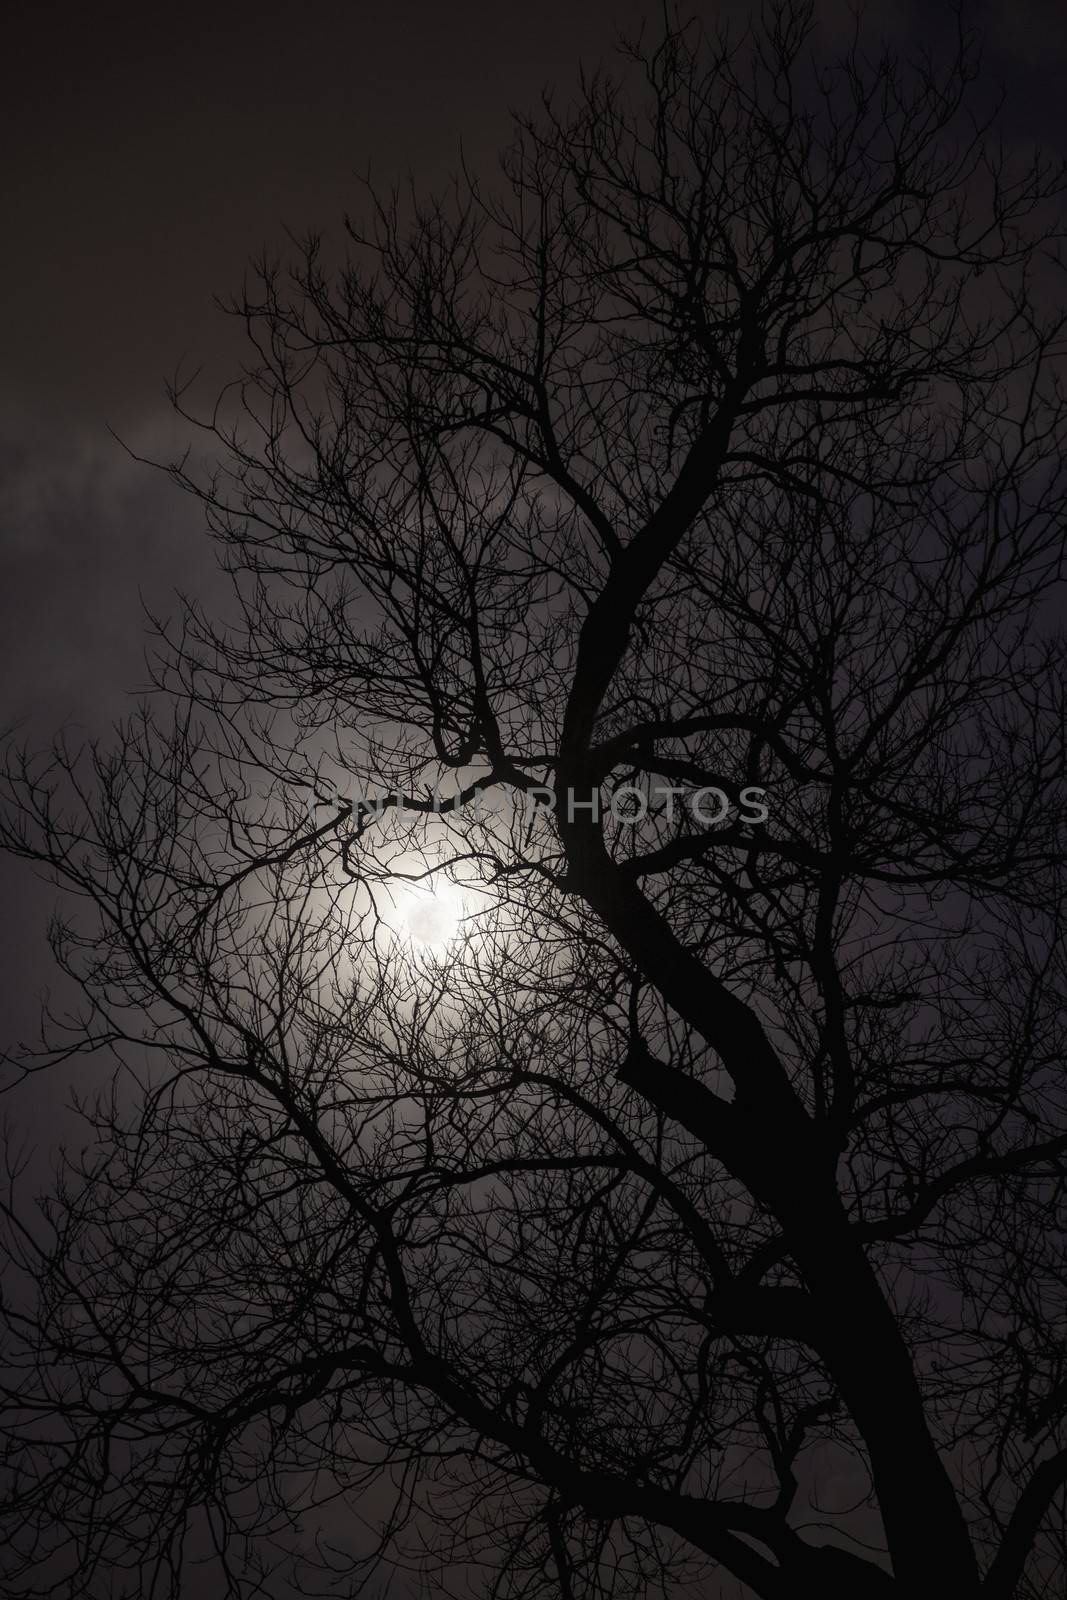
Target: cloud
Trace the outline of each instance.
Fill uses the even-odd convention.
[[[6,581],[0,600],[0,673],[5,686],[4,721],[27,718],[30,741],[46,740],[69,718],[92,733],[103,732],[129,705],[129,691],[147,686],[143,660],[147,638],[142,599],[165,610],[176,586],[201,591],[221,588],[213,548],[203,532],[198,508],[154,470],[133,460],[102,427],[52,437],[41,424],[0,426],[0,535],[5,551]],[[141,427],[129,443],[139,451],[166,453],[174,445],[172,424],[161,418]]]

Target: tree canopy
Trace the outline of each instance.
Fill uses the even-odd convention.
[[[835,59],[813,52],[809,6],[775,5],[739,34],[673,23],[517,126],[496,180],[464,170],[440,198],[368,187],[339,255],[318,237],[257,265],[231,310],[248,325],[249,366],[206,418],[174,393],[207,440],[169,470],[200,503],[233,579],[234,615],[159,621],[156,693],[106,747],[9,753],[4,842],[67,886],[75,906],[53,943],[86,999],[23,1072],[107,1050],[116,1058],[115,1090],[84,1108],[95,1135],[35,1221],[9,1197],[4,1406],[8,1593],[135,1597],[188,1593],[190,1559],[210,1559],[213,1595],[355,1594],[431,1581],[435,1591],[585,1597],[666,1594],[1037,1600],[1063,1581],[1067,1442],[1064,1322],[1064,648],[1048,604],[1063,567],[1066,416],[1062,376],[1061,163],[1004,149],[976,91],[975,40],[942,57],[898,61],[862,30]]]

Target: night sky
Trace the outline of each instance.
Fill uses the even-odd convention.
[[[3,719],[43,746],[65,725],[75,738],[105,733],[145,682],[143,600],[164,612],[175,587],[222,602],[225,592],[195,506],[121,448],[163,457],[190,436],[170,411],[164,384],[178,370],[202,369],[202,397],[236,373],[243,355],[239,325],[220,314],[212,299],[238,290],[246,264],[258,250],[285,247],[285,230],[337,232],[345,211],[359,206],[358,176],[368,169],[386,185],[412,174],[429,188],[446,184],[461,146],[474,168],[490,173],[513,109],[533,107],[546,83],[568,90],[580,59],[592,64],[610,54],[615,34],[659,13],[639,0],[547,0],[533,8],[470,0],[450,7],[413,0],[388,6],[352,5],[146,8],[15,5],[6,14],[1,114],[4,126],[3,362],[0,371],[0,498],[3,551],[0,640]],[[986,27],[990,84],[1007,83],[1006,127],[1016,140],[1061,141],[1062,71],[1067,59],[1067,18],[1053,0],[1001,0],[968,12]],[[36,1033],[41,986],[55,981],[43,929],[56,896],[22,864],[0,860],[4,1042]],[[896,43],[936,43],[951,8],[883,1],[867,8]],[[33,1132],[54,1131],[58,1078],[28,1086],[9,1104]],[[826,37],[845,37],[849,7],[824,1],[819,14]]]
[[[191,433],[170,411],[164,386],[177,370],[203,369],[202,396],[235,375],[243,356],[239,325],[219,312],[212,298],[239,291],[246,263],[263,247],[285,250],[285,230],[337,233],[345,211],[361,204],[355,175],[370,170],[385,185],[413,174],[429,189],[445,184],[461,146],[474,169],[488,173],[509,128],[509,108],[533,108],[546,82],[568,89],[580,59],[592,65],[609,54],[615,32],[660,15],[646,0],[543,0],[535,7],[485,0],[253,6],[9,5],[5,18],[0,114],[3,121],[3,358],[0,364],[0,669],[2,721],[42,747],[65,725],[74,738],[103,735],[146,683],[144,603],[164,612],[176,587],[222,606],[227,592],[197,506],[125,451],[166,457]],[[1067,9],[1053,0],[999,0],[966,8],[987,29],[988,78],[1007,85],[1003,125],[1011,141],[1064,148],[1063,97],[1067,55]],[[54,979],[43,930],[56,895],[21,863],[2,859],[0,1050],[36,1034],[40,990]],[[42,1147],[75,1126],[59,1109],[71,1071],[20,1088],[8,1108]],[[951,12],[944,0],[883,0],[865,7],[897,45],[936,41]],[[830,39],[848,29],[844,0],[822,0],[821,25]],[[685,9],[709,17],[748,9],[695,2]]]
[[[572,84],[578,59],[595,62],[610,52],[615,33],[659,12],[638,0],[547,0],[533,8],[471,0],[450,7],[421,0],[374,6],[351,5],[150,8],[17,5],[6,8],[0,117],[4,118],[3,362],[0,371],[0,497],[4,573],[0,597],[0,671],[4,723],[21,720],[33,743],[46,743],[64,723],[85,734],[104,733],[144,680],[142,598],[163,610],[176,585],[205,596],[223,593],[197,512],[158,473],[129,459],[109,429],[139,453],[164,455],[190,434],[170,414],[163,385],[176,369],[203,368],[205,395],[236,371],[242,355],[239,331],[212,303],[239,288],[246,263],[259,248],[285,246],[284,229],[336,231],[345,211],[360,204],[354,177],[370,168],[386,184],[413,173],[430,188],[446,181],[461,144],[473,166],[488,173],[509,126],[508,109],[534,106],[545,83]],[[1067,58],[1067,13],[1052,0],[1001,0],[966,11],[986,28],[990,83],[1006,81],[1005,125],[1012,139],[1062,145],[1062,77]],[[51,896],[20,864],[2,862],[3,969],[9,994],[3,1036],[33,1027],[50,960],[40,941]],[[937,44],[951,8],[883,1],[866,9],[896,42]],[[824,1],[819,12],[826,37],[843,36],[850,13],[841,0]]]
[[[250,256],[312,226],[329,234],[358,203],[356,176],[371,168],[381,181],[447,182],[461,144],[472,164],[489,170],[509,127],[509,108],[534,105],[545,82],[572,80],[578,58],[599,59],[611,48],[615,29],[639,23],[642,4],[550,4],[527,10],[486,3],[449,7],[419,1],[387,7],[366,5],[79,9],[20,5],[7,13],[0,113],[6,120],[3,365],[0,392],[3,566],[0,660],[4,724],[19,720],[30,742],[42,746],[65,724],[74,738],[105,733],[145,681],[143,600],[165,610],[176,586],[201,595],[226,594],[196,509],[154,471],[131,460],[109,430],[143,455],[166,455],[190,435],[171,415],[164,384],[178,369],[203,368],[202,397],[235,374],[243,355],[239,330],[212,302],[237,290]],[[43,928],[56,896],[20,863],[1,861],[5,1041],[36,1032],[39,989],[54,980]],[[18,1118],[54,1126],[41,1080],[19,1097]]]

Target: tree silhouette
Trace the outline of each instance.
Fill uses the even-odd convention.
[[[312,237],[288,266],[263,259],[233,311],[247,321],[251,365],[206,420],[210,464],[174,463],[223,547],[238,608],[226,623],[187,603],[177,626],[159,622],[156,697],[105,748],[10,756],[5,840],[77,896],[53,944],[88,1000],[23,1070],[106,1049],[116,1057],[116,1088],[84,1108],[96,1135],[35,1221],[10,1198],[5,1402],[9,1594],[177,1594],[191,1556],[211,1561],[210,1594],[363,1593],[380,1583],[571,1597],[673,1594],[1004,1599],[1054,1594],[1065,1569],[1063,917],[1063,651],[1046,603],[1062,567],[1065,428],[1055,163],[1005,156],[975,100],[973,39],[940,62],[868,54],[862,31],[835,61],[812,55],[808,6],[775,7],[741,37],[676,25],[518,127],[495,188],[466,172],[440,202],[372,191],[340,264]],[[446,879],[459,899],[412,933],[404,906]]]

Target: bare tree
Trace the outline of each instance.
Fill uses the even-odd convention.
[[[224,626],[191,605],[160,637],[157,697],[108,749],[10,757],[8,843],[81,897],[54,945],[89,1002],[26,1071],[106,1048],[120,1071],[113,1094],[84,1108],[96,1136],[36,1220],[6,1202],[10,1259],[40,1284],[32,1311],[17,1283],[6,1304],[9,1594],[177,1594],[190,1553],[214,1561],[211,1594],[362,1593],[383,1561],[448,1593],[479,1578],[492,1594],[702,1594],[1000,1600],[1060,1593],[1065,1563],[1063,915],[1063,649],[1046,604],[1062,569],[1065,443],[1056,165],[1007,159],[973,105],[974,41],[940,64],[848,51],[819,64],[803,5],[774,8],[743,38],[678,25],[519,127],[495,189],[466,173],[442,202],[371,193],[342,266],[313,238],[290,266],[263,261],[239,303],[255,357],[206,423],[215,466],[173,465],[223,545],[240,611]]]

